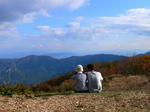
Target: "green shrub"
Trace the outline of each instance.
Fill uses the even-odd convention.
[[[4,85],[0,87],[0,94],[3,95],[11,95],[13,91],[12,92],[12,87],[11,89],[8,85]]]
[[[68,80],[66,80],[59,86],[60,92],[73,91],[75,87],[75,81],[74,81],[70,79]]]
[[[13,87],[14,92],[15,90],[17,94],[32,94],[32,92],[31,88],[28,88],[30,87],[23,84],[18,84]]]
[[[6,95],[19,94],[31,94],[32,93],[31,89],[23,84],[18,84],[14,86],[4,85],[0,86],[0,94],[2,95]]]

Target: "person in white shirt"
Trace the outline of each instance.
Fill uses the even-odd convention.
[[[89,92],[101,92],[102,90],[102,82],[103,78],[100,72],[98,72],[94,71],[94,66],[92,64],[88,64],[90,65],[87,65],[88,71],[86,74],[87,74],[88,86]]]
[[[86,74],[83,73],[83,66],[81,65],[77,65],[76,70],[77,74],[73,75],[71,78],[74,80],[76,80],[76,85],[75,92],[84,92],[82,93],[87,92],[88,92],[88,89],[86,85],[86,81],[87,79]]]

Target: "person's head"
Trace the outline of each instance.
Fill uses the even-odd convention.
[[[87,67],[88,70],[90,71],[94,70],[94,66],[92,64],[88,64]]]
[[[83,66],[81,65],[77,65],[76,68],[76,72],[83,72]]]

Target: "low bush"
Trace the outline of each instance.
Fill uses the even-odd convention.
[[[27,86],[23,84],[18,84],[14,86],[6,85],[4,85],[0,86],[0,94],[2,95],[6,95],[19,94],[17,95],[26,94],[32,94],[33,93],[31,89]]]

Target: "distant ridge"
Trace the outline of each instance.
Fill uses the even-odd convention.
[[[150,55],[150,51],[144,54],[149,55]]]
[[[31,55],[18,59],[0,59],[0,84],[4,83],[8,83],[8,82],[12,84],[22,83],[27,84],[35,84],[39,83],[44,80],[49,80],[49,79],[67,72],[74,70],[75,66],[78,64],[86,65],[93,62],[104,62],[109,61],[120,60],[127,57],[123,56],[107,54],[98,54],[96,55],[77,56],[73,56],[68,58],[61,59],[57,59],[49,56],[41,56]]]
[[[142,54],[138,54],[137,56],[149,55],[150,55],[150,51]]]
[[[41,82],[45,80],[48,80],[54,77],[68,72],[74,70],[75,66],[78,64],[86,65],[90,63],[97,62],[105,62],[117,60],[120,60],[129,57],[119,55],[105,54],[97,54],[95,55],[77,56],[72,56],[68,58],[60,59],[54,58],[50,56],[42,56],[30,55],[22,58],[16,59],[0,59],[0,84],[7,83],[15,84],[19,83],[30,84],[36,84]],[[150,52],[145,52],[147,53],[136,55],[139,56],[146,55],[150,55]]]

